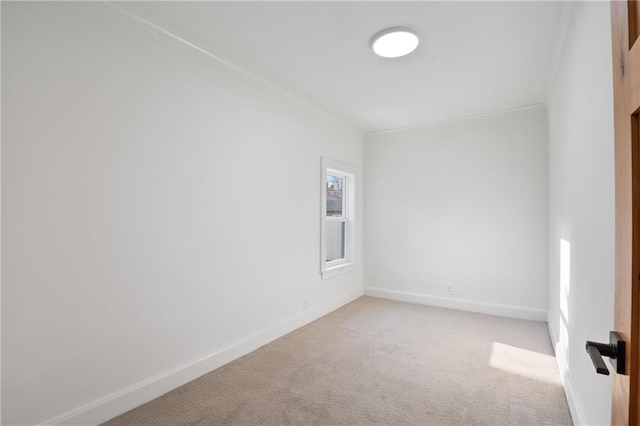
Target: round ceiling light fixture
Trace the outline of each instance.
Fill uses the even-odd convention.
[[[371,47],[376,54],[382,57],[389,58],[395,58],[404,56],[412,52],[417,48],[419,41],[416,33],[410,29],[403,27],[392,27],[381,31],[374,35],[371,41]]]

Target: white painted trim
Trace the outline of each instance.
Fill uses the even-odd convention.
[[[361,289],[344,294],[325,303],[297,313],[289,318],[251,334],[244,338],[236,341],[201,358],[162,373],[143,381],[45,421],[40,425],[78,424],[89,425],[99,424],[151,400],[195,379],[261,347],[361,297],[364,293]]]
[[[578,426],[583,425],[588,425],[585,418],[584,411],[580,402],[576,396],[575,388],[568,373],[568,366],[562,364],[562,361],[556,356],[556,360],[560,374],[561,379],[565,392],[565,394],[572,419],[574,425]],[[557,354],[556,346],[558,341],[551,326],[551,320],[548,316],[547,321],[547,326],[554,354]]]
[[[358,263],[354,262],[349,263],[344,263],[340,265],[330,268],[323,272],[321,272],[321,276],[323,280],[331,279],[337,276],[356,271],[357,269]]]
[[[379,288],[371,288],[365,287],[364,294],[369,296],[398,301],[459,310],[520,319],[539,321],[546,321],[547,317],[547,313],[545,310],[522,307],[479,302],[461,299],[398,291]]]
[[[567,374],[566,378],[562,373],[561,378],[569,408],[573,424],[576,426],[584,425],[587,426],[588,424],[585,419],[584,412],[580,403],[576,396],[575,388],[570,377]]]
[[[483,113],[472,114],[468,115],[449,118],[437,121],[429,122],[413,125],[395,128],[383,129],[364,132],[364,135],[370,135],[391,133],[408,131],[425,128],[450,125],[462,121],[489,118],[506,114],[547,107],[545,106],[547,105],[540,103],[535,104]]]

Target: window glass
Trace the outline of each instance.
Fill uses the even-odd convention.
[[[337,260],[344,259],[346,254],[345,251],[345,221],[336,221],[334,222],[327,222],[325,230],[326,234],[326,262],[329,262]]]
[[[344,179],[343,177],[327,174],[326,191],[326,215],[329,217],[339,217],[343,216],[343,195]]]

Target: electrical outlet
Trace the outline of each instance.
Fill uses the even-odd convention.
[[[447,285],[445,291],[447,295],[454,295],[454,287],[451,285]]]
[[[310,302],[309,298],[303,298],[303,310],[307,310],[309,308]]]

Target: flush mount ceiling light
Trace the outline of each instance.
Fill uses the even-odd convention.
[[[371,47],[376,54],[382,57],[389,58],[395,58],[407,55],[416,49],[419,42],[418,38],[414,31],[404,27],[392,27],[381,31],[374,35],[371,41]]]

